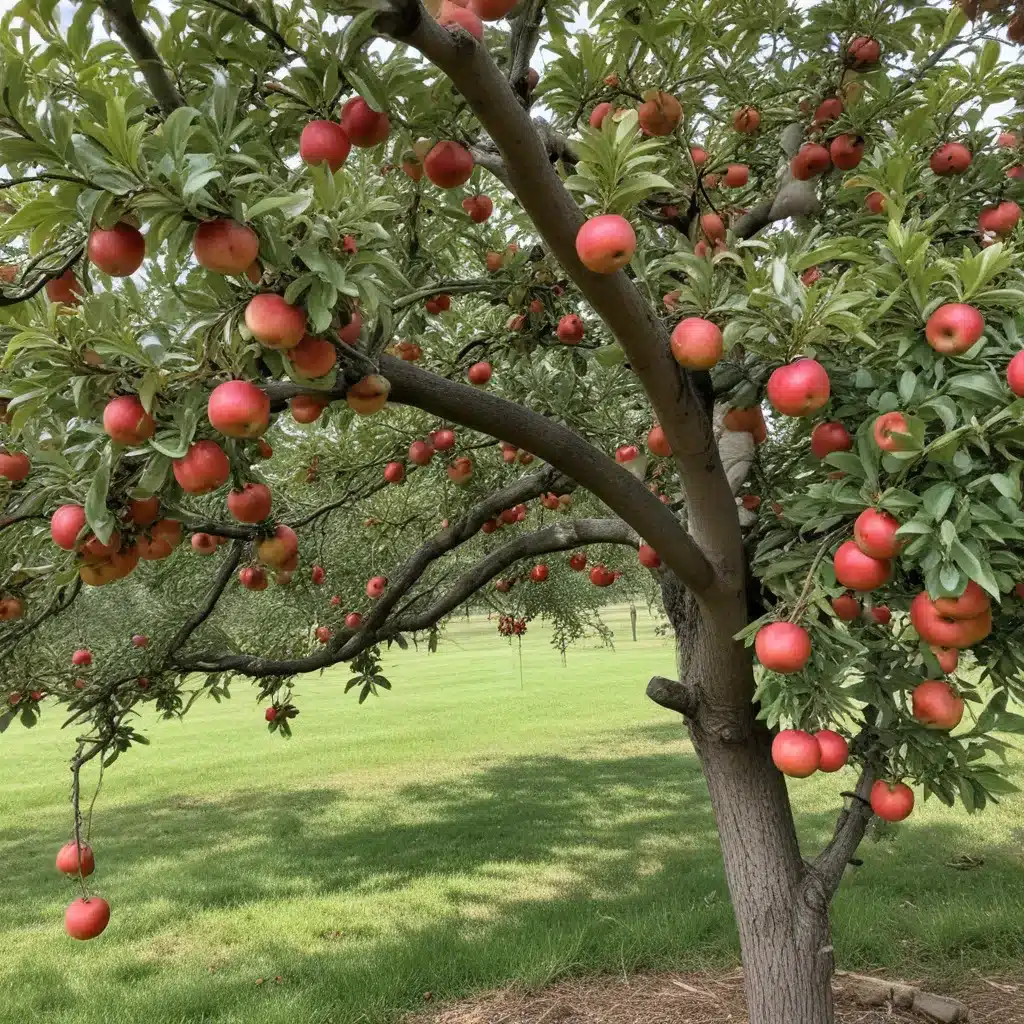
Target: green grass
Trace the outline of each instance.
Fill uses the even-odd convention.
[[[540,625],[532,626],[519,654],[484,620],[456,624],[439,654],[391,652],[385,663],[395,691],[361,706],[341,693],[345,672],[301,682],[296,736],[288,743],[268,734],[251,691],[239,682],[231,703],[200,702],[184,722],[145,721],[152,744],[123,757],[107,774],[94,818],[95,890],[110,900],[114,916],[106,935],[88,944],[63,937],[61,915],[76,887],[53,872],[53,857],[70,830],[66,764],[72,737],[59,731],[53,710],[32,733],[14,727],[0,739],[0,861],[6,881],[0,918],[0,1021],[88,1024],[199,1022],[262,1024],[386,1021],[421,1003],[424,991],[446,998],[516,980],[534,986],[570,973],[715,968],[736,963],[736,941],[704,785],[679,723],[642,695],[649,674],[673,672],[672,648],[642,613],[639,643],[630,641],[624,611],[615,611],[618,649],[577,648],[563,667]],[[835,940],[840,964],[947,982],[975,969],[990,973],[1018,970],[1024,960],[1022,799],[1017,797],[975,819],[928,802],[905,826],[861,848],[865,866],[849,875],[835,907]],[[801,832],[811,851],[825,838],[849,775],[793,784]],[[945,863],[962,853],[984,858],[983,867],[961,873]]]

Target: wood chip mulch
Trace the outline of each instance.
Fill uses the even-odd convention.
[[[742,989],[742,975],[739,970],[723,975],[685,975],[667,974],[588,978],[565,981],[534,993],[512,988],[485,993],[475,998],[437,1005],[409,1018],[407,1024],[747,1024]],[[969,988],[950,993],[970,1007],[970,1024],[1024,1024],[1024,979],[978,978]],[[884,1007],[874,1008],[859,1007],[837,1000],[836,1024],[927,1024],[928,1018],[907,1011]]]

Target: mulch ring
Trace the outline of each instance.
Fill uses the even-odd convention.
[[[685,975],[667,974],[588,978],[565,981],[534,993],[513,989],[498,990],[470,999],[441,1004],[410,1017],[409,1024],[747,1024],[739,970],[723,975]],[[1024,979],[980,978],[969,987],[952,993],[970,1008],[970,1024],[1024,1024]],[[871,1008],[857,1006],[843,996],[837,996],[836,1024],[924,1024],[933,1019],[914,1012],[884,1006]],[[423,994],[430,1002],[432,993]]]

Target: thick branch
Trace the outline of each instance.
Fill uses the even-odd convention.
[[[242,540],[236,540],[231,543],[230,549],[213,582],[197,609],[183,624],[169,646],[169,660],[173,660],[176,654],[196,629],[209,617],[234,574],[240,561],[244,546]]]
[[[167,69],[135,13],[132,0],[101,0],[100,6],[108,15],[116,33],[138,66],[161,110],[167,115],[186,104],[175,86]]]
[[[692,717],[697,711],[697,694],[695,688],[689,684],[659,676],[655,676],[650,679],[646,689],[646,694],[652,701],[669,710],[675,711],[687,717]]]
[[[868,823],[872,816],[869,798],[874,778],[874,771],[872,765],[866,765],[862,772],[849,805],[838,816],[833,838],[828,845],[811,864],[809,878],[823,888],[827,901],[834,894],[838,887],[847,865],[863,838]]]
[[[651,306],[625,273],[597,274],[585,269],[577,255],[574,240],[585,217],[552,166],[545,141],[488,53],[465,32],[449,32],[425,15],[418,0],[398,0],[393,14],[379,18],[382,29],[421,52],[453,81],[502,155],[510,186],[540,235],[626,352],[631,366],[641,380],[675,454],[685,495],[693,538],[704,551],[714,551],[729,575],[738,580],[743,573],[742,544],[734,502],[719,462],[710,423],[689,374],[683,374],[670,353],[667,333]],[[659,545],[631,516],[629,520],[651,544]]]

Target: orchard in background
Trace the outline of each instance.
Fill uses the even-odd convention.
[[[976,810],[1014,788],[1001,772],[999,733],[1024,731],[1009,701],[1024,699],[1024,575],[1021,197],[1024,193],[1023,10],[1009,3],[942,5],[839,0],[790,9],[727,2],[577,7],[555,4],[395,0],[368,8],[327,0],[187,0],[168,14],[144,0],[93,0],[60,23],[57,0],[21,0],[0,22],[0,202],[0,502],[0,732],[58,703],[79,740],[72,762],[73,835],[57,862],[84,890],[67,911],[67,933],[86,940],[106,928],[111,908],[84,886],[103,860],[80,815],[80,769],[98,757],[107,766],[138,741],[137,711],[148,704],[169,717],[252,679],[269,729],[288,736],[301,707],[293,687],[303,674],[347,662],[359,701],[391,687],[379,668],[385,644],[436,643],[447,617],[465,607],[495,611],[497,634],[520,637],[536,615],[551,618],[559,648],[603,627],[597,611],[607,599],[660,599],[677,640],[680,678],[650,680],[648,696],[684,717],[708,782],[741,942],[751,1024],[831,1022],[829,904],[873,814],[902,821],[919,795]],[[848,792],[837,779],[835,837],[817,856],[799,850],[784,780],[851,765],[858,777]]]

